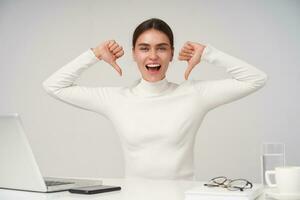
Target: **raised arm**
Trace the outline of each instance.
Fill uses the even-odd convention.
[[[57,71],[46,80],[43,82],[43,86],[46,91],[52,96],[60,100],[78,107],[94,111],[105,114],[111,95],[115,88],[109,87],[97,87],[93,88],[91,87],[77,86],[74,82],[78,79],[82,72],[100,60],[102,60],[108,63],[119,72],[122,76],[122,72],[120,68],[116,63],[116,59],[120,58],[124,53],[122,47],[118,45],[115,41],[111,40],[112,41],[107,41],[99,45],[95,48],[90,49],[83,53],[81,55],[70,62]]]
[[[212,108],[238,99],[248,95],[264,86],[268,77],[265,73],[251,65],[239,59],[225,53],[209,45],[205,46],[197,43],[187,43],[187,48],[183,48],[180,55],[181,60],[186,60],[189,64],[187,71],[190,70],[187,74],[201,61],[205,61],[220,67],[224,67],[229,74],[233,77],[229,79],[216,80],[202,81],[198,80],[194,80],[193,83],[195,87],[203,97],[209,107]],[[185,52],[191,52],[186,54],[182,54],[183,50]],[[185,58],[181,56],[186,55]],[[188,51],[186,50],[188,47]],[[189,58],[187,55],[189,54]]]

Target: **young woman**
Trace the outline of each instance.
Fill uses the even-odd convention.
[[[193,151],[196,134],[206,113],[217,106],[230,102],[250,94],[263,86],[267,78],[266,74],[247,63],[218,50],[214,47],[193,42],[186,42],[179,54],[179,60],[187,61],[188,65],[185,74],[185,80],[180,84],[169,82],[166,78],[166,74],[169,64],[172,60],[174,51],[172,30],[165,22],[159,19],[153,18],[141,23],[134,31],[132,45],[132,53],[142,77],[130,87],[100,87],[94,88],[74,85],[74,83],[83,71],[100,61],[108,62],[121,76],[123,72],[116,62],[124,53],[122,47],[113,40],[106,41],[94,48],[88,50],[72,61],[64,66],[44,82],[44,88],[51,95],[67,103],[101,114],[111,121],[120,137],[125,158],[125,177],[130,178],[177,179],[193,179]],[[229,79],[207,81],[195,80],[187,80],[191,70],[199,64],[201,60],[224,68],[233,77]]]

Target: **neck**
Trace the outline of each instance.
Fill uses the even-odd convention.
[[[165,76],[163,79],[155,82],[150,82],[142,78],[140,79],[138,83],[134,88],[134,92],[139,95],[144,96],[156,96],[160,95],[166,91],[169,87],[169,83],[166,78]]]
[[[152,81],[150,80],[145,79],[147,78],[142,77],[141,79],[142,79],[148,82],[152,82],[153,83],[158,82],[166,78],[166,76],[163,77],[159,80]]]

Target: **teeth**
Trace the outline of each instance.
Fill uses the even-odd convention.
[[[157,64],[149,64],[145,66],[149,67],[159,67],[161,65]]]
[[[161,65],[157,64],[150,64],[146,65],[147,70],[150,70],[151,67],[151,70],[157,70],[158,71],[161,67]]]

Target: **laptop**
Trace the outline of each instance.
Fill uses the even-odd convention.
[[[83,179],[65,178],[43,177],[42,176],[29,143],[26,137],[24,129],[22,125],[20,116],[17,114],[8,114],[4,115],[0,115],[0,189],[9,189],[29,191],[40,192],[50,192],[65,191],[72,188],[89,186],[102,185],[102,180],[96,180]]]

